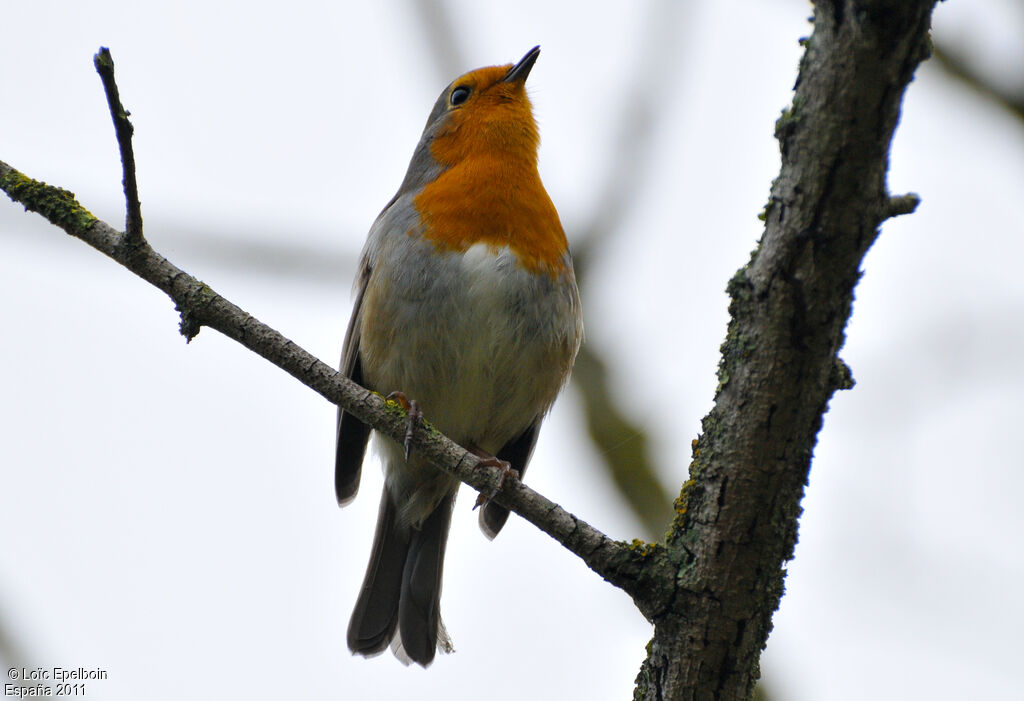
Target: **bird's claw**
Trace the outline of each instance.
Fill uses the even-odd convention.
[[[501,472],[501,476],[496,487],[488,494],[481,492],[478,496],[473,508],[474,510],[479,507],[485,505],[495,497],[499,492],[505,488],[506,481],[511,475],[517,482],[520,478],[520,472],[511,467],[511,463],[491,455],[483,454],[476,451],[470,451],[475,453],[480,459],[476,466],[478,468],[482,466],[492,467],[497,469]]]
[[[416,426],[422,421],[423,414],[416,401],[408,399],[405,394],[399,391],[394,391],[387,395],[385,399],[395,401],[405,408],[408,414],[406,429],[403,443],[405,460],[408,460],[411,454],[412,444],[414,434]]]

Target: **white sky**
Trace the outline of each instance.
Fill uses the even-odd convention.
[[[103,44],[112,49],[123,100],[132,113],[146,232],[156,249],[327,362],[337,359],[350,307],[351,267],[369,224],[397,187],[435,95],[459,71],[515,60],[538,42],[544,50],[529,82],[542,134],[541,172],[571,236],[598,210],[621,110],[644,95],[655,108],[655,149],[625,220],[583,290],[589,340],[613,360],[624,403],[653,433],[666,484],[684,481],[689,446],[710,404],[726,317],[725,282],[746,260],[761,230],[757,217],[779,164],[773,122],[790,99],[810,7],[802,2],[507,4],[452,3],[460,68],[439,76],[422,25],[408,3],[112,2],[35,1],[0,8],[0,158],[34,177],[74,190],[86,207],[115,226],[123,220],[118,154],[92,55]],[[369,661],[349,656],[343,636],[368,555],[381,479],[371,464],[357,503],[339,511],[332,490],[333,408],[289,377],[209,329],[185,346],[170,300],[103,257],[8,202],[0,205],[0,423],[0,629],[13,634],[29,665],[101,668],[110,676],[87,687],[90,699],[317,698],[628,698],[651,631],[629,600],[529,525],[514,519],[493,544],[478,533],[469,493],[458,504],[446,568],[443,610],[458,651],[424,670],[402,668],[389,654]],[[815,453],[796,555],[762,666],[775,698],[796,700],[1012,698],[1019,690],[1024,571],[1020,424],[1024,389],[1024,285],[1018,270],[1024,250],[1024,128],[927,66],[911,86],[892,155],[891,189],[923,196],[918,213],[889,222],[867,258],[844,353],[859,385],[835,396]],[[531,485],[616,538],[638,534],[581,434],[577,398],[569,391],[547,424],[529,474]],[[968,43],[987,67],[1024,66],[1023,21],[1007,1],[940,3],[935,22],[940,36]],[[310,251],[337,273],[267,272],[273,243]],[[653,67],[643,65],[652,13],[672,45]],[[210,251],[226,238],[237,243],[231,261]],[[646,170],[642,163],[618,175],[627,183]]]

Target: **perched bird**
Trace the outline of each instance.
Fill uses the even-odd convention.
[[[465,74],[446,87],[434,105],[401,186],[371,227],[361,258],[355,304],[344,345],[340,370],[354,381],[382,394],[399,393],[415,401],[425,418],[446,435],[477,455],[500,459],[522,474],[531,456],[541,422],[569,375],[583,335],[580,301],[566,238],[556,211],[539,177],[537,166],[539,135],[524,84],[540,52],[537,46],[514,65],[487,67]],[[452,650],[439,613],[444,554],[458,482],[384,437],[379,442],[385,480],[370,563],[347,632],[351,652],[372,657],[390,645],[401,661],[430,665],[437,649]],[[341,506],[355,497],[370,429],[349,413],[338,412],[336,495]],[[506,522],[508,511],[492,501],[480,509],[480,527],[492,539]]]

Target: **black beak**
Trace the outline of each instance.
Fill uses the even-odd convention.
[[[525,82],[534,64],[539,56],[540,50],[540,46],[535,46],[515,65],[509,71],[503,79],[503,82]]]

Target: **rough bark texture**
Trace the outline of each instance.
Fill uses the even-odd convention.
[[[750,697],[759,674],[758,662],[783,590],[783,563],[792,557],[813,447],[832,392],[852,386],[851,374],[838,358],[862,260],[885,218],[914,210],[916,197],[889,198],[885,183],[889,148],[904,90],[929,50],[928,31],[933,0],[857,1],[816,2],[813,35],[807,40],[793,103],[776,124],[783,164],[765,211],[766,228],[758,248],[729,284],[731,322],[723,345],[715,407],[703,422],[701,436],[694,443],[690,477],[677,501],[677,515],[667,541],[668,558],[680,569],[668,608],[654,615],[655,633],[637,681],[636,699],[740,699]]]

